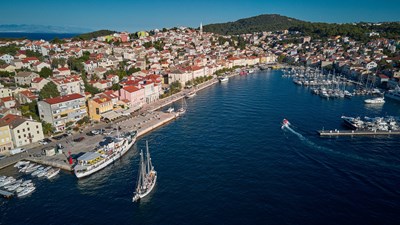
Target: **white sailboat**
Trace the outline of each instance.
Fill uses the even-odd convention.
[[[184,98],[182,98],[182,104],[181,109],[180,107],[177,111],[177,115],[179,116],[185,113],[186,111],[187,106],[186,102]]]
[[[144,160],[143,150],[140,154],[141,157],[139,166],[138,179],[137,186],[134,194],[133,201],[134,202],[138,201],[150,193],[154,187],[156,183],[157,177],[157,173],[154,169],[154,167],[151,162],[151,159],[148,146],[148,142],[146,140],[146,160]]]

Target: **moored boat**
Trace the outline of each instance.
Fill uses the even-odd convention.
[[[58,174],[59,174],[60,170],[59,167],[58,169],[52,169],[46,174],[46,178],[48,179],[52,179],[54,177]]]
[[[224,77],[220,77],[218,78],[219,82],[222,82],[220,83],[225,82],[226,82],[230,79],[229,78],[228,76],[222,76]]]
[[[137,131],[125,133],[122,137],[118,136],[109,141],[100,142],[98,148],[97,146],[94,152],[88,152],[79,157],[77,165],[74,168],[74,173],[78,179],[80,178],[88,176],[104,168],[113,162],[118,159],[128,151],[136,141]]]
[[[385,103],[385,101],[383,97],[377,97],[379,98],[367,99],[363,101],[367,104],[378,104]]]
[[[16,195],[19,197],[22,197],[28,195],[33,192],[36,188],[34,186],[31,186],[27,187]]]

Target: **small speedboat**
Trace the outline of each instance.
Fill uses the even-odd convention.
[[[377,97],[379,98],[367,99],[363,101],[367,104],[380,104],[385,103],[385,101],[383,97]]]
[[[287,119],[283,119],[282,124],[281,130],[282,129],[286,127],[289,127],[290,123]]]
[[[59,167],[58,169],[52,169],[46,174],[46,178],[49,179],[51,179],[57,175],[60,171]]]

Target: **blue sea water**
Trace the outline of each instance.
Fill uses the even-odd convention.
[[[49,41],[57,37],[57,38],[61,39],[66,38],[70,38],[80,35],[76,33],[33,33],[13,32],[0,32],[0,38],[26,38],[32,40],[45,40]]]
[[[230,79],[228,83],[218,84],[199,92],[196,97],[187,101],[188,111],[184,116],[143,137],[121,160],[86,179],[78,180],[71,174],[63,173],[54,181],[36,180],[37,190],[30,196],[22,199],[0,200],[0,224],[308,224],[400,224],[400,170],[399,137],[354,137],[320,138],[315,131],[322,128],[329,129],[342,128],[340,116],[379,116],[392,115],[399,116],[400,104],[389,100],[381,107],[371,107],[363,104],[364,97],[339,100],[326,100],[313,95],[305,88],[294,85],[289,79],[281,78],[281,71],[268,71],[246,76],[238,76]],[[137,150],[145,148],[145,140],[148,140],[153,163],[158,174],[157,185],[150,195],[139,203],[131,202],[137,178],[139,158]],[[291,130],[281,128],[281,120],[286,117],[292,124]],[[3,173],[12,174],[14,168],[7,168]]]

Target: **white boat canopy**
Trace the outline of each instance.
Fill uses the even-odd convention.
[[[84,154],[78,158],[78,161],[88,161],[93,160],[101,156],[102,155],[96,152],[88,152]]]

